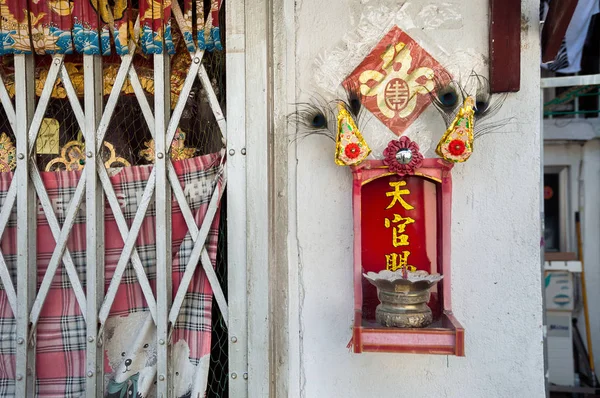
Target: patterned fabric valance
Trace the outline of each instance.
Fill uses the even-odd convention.
[[[50,54],[58,53],[69,54],[76,52],[84,54],[124,55],[129,53],[128,44],[132,41],[147,54],[159,54],[165,51],[171,54],[175,52],[172,31],[172,20],[179,27],[188,50],[192,53],[197,48],[210,51],[222,49],[219,28],[219,11],[223,0],[210,0],[210,7],[202,0],[109,0],[0,0],[0,55],[25,53]]]

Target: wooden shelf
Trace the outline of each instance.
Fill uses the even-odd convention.
[[[412,328],[408,329],[384,327],[378,324],[363,320],[361,311],[356,311],[355,316],[355,324],[351,344],[355,353],[370,352],[403,353],[431,354],[465,356],[464,345],[464,329],[451,313],[443,313],[441,318],[426,328]]]

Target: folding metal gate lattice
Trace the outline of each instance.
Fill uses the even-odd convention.
[[[201,224],[197,224],[197,216],[190,206],[169,152],[191,92],[199,80],[225,143],[226,121],[203,61],[204,51],[198,50],[192,54],[190,66],[175,105],[171,112],[169,54],[153,54],[154,104],[149,103],[133,63],[135,46],[132,41],[129,54],[122,56],[107,102],[103,104],[102,57],[98,55],[83,55],[84,102],[82,107],[66,65],[64,55],[53,55],[41,94],[35,105],[34,55],[14,54],[15,84],[14,104],[0,75],[0,102],[14,134],[16,143],[16,169],[0,211],[0,237],[5,232],[16,203],[16,287],[7,263],[0,250],[0,278],[8,302],[16,319],[15,342],[15,396],[30,396],[36,392],[36,331],[47,296],[59,267],[63,265],[85,323],[85,391],[87,396],[100,396],[105,392],[103,343],[106,324],[120,284],[130,263],[153,321],[147,327],[156,328],[156,396],[172,396],[174,371],[170,363],[171,334],[184,304],[187,292],[198,265],[202,267],[214,295],[222,321],[227,328],[228,310],[226,298],[205,244],[218,210],[226,183],[223,150],[210,201]],[[128,221],[101,155],[106,136],[123,87],[128,80],[154,142],[154,165],[148,177],[132,221]],[[59,78],[85,142],[85,163],[73,194],[61,217],[57,216],[35,159],[36,142],[54,89]],[[177,289],[173,295],[172,286],[171,197],[175,198],[193,244]],[[109,205],[124,246],[105,294],[104,201]],[[37,289],[36,236],[37,198],[40,202],[55,244],[41,283]],[[136,245],[147,212],[150,206],[154,207],[156,259],[155,294],[142,257]],[[85,202],[85,281],[80,280],[81,273],[68,246],[69,236]]]

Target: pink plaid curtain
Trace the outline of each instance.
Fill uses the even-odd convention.
[[[44,304],[36,332],[36,380],[38,395],[50,397],[78,397],[85,393],[85,373],[86,333],[85,322],[78,305],[66,272],[61,264],[57,271]],[[152,387],[156,370],[154,325],[135,273],[129,262],[103,332],[103,346],[105,358],[106,391],[119,396],[133,386],[144,397]],[[180,314],[175,324],[171,339],[174,371],[187,377],[174,380],[174,385],[180,396],[186,396],[191,390],[205,387],[210,355],[212,323],[212,290],[204,272],[199,265],[186,293]],[[202,225],[215,186],[223,184],[221,158],[219,152],[173,163],[197,224]],[[14,396],[16,334],[16,322],[3,287],[0,291],[0,397]],[[125,218],[130,224],[153,166],[123,167],[111,180]],[[172,291],[176,294],[193,247],[193,243],[176,200],[172,200]],[[58,219],[62,223],[80,177],[81,172],[41,172],[43,181]],[[153,290],[156,281],[155,210],[152,204],[148,209],[135,245]],[[123,247],[123,243],[112,212],[107,202],[105,213],[105,287],[109,285]],[[85,259],[86,241],[85,210],[82,206],[69,237],[68,248],[83,285],[85,285]],[[45,215],[40,208],[37,223],[37,253],[38,287],[43,278],[55,246]],[[0,244],[14,284],[20,283],[16,279],[16,208],[13,213]],[[206,242],[206,249],[214,266],[216,258],[219,218],[217,212]],[[12,177],[12,173],[0,173],[0,204],[4,202]]]

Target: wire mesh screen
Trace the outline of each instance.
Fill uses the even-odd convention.
[[[228,332],[224,322],[223,317],[216,304],[213,298],[213,311],[212,315],[213,323],[211,349],[211,357],[207,393],[207,398],[215,398],[228,397]],[[221,218],[219,233],[216,269],[219,282],[223,289],[226,298],[228,298],[227,293],[227,234],[226,211],[226,192],[221,203]]]
[[[40,171],[50,171],[81,170],[85,164],[85,156],[83,134],[68,98],[64,82],[59,77],[56,82],[37,137],[35,148],[37,166]],[[84,106],[83,96],[84,90],[82,58],[72,58],[65,62],[65,66],[82,110]],[[49,65],[53,62],[50,55],[36,56],[36,96],[40,95],[48,76]]]
[[[197,80],[190,94],[179,125],[181,131],[186,134],[186,145],[196,149],[196,155],[202,155],[217,151],[223,146],[221,132],[209,103],[206,93],[199,81]],[[215,299],[213,297],[212,310],[212,325],[211,348],[209,375],[206,394],[207,398],[219,398],[228,396],[228,332],[222,315]],[[203,63],[205,67],[221,109],[225,109],[225,52],[220,52],[204,53]],[[222,194],[216,263],[215,267],[219,282],[227,300],[227,256],[226,194]]]
[[[229,372],[228,353],[228,331],[220,311],[216,310],[217,306],[213,299],[213,321],[211,359],[207,392],[207,398],[223,398],[228,397],[228,376]],[[204,64],[222,110],[226,110],[226,74],[225,51],[205,54]],[[226,212],[227,204],[226,200],[227,196],[226,192],[222,195],[220,224],[218,242],[216,269],[219,281],[228,302],[228,279],[227,244],[227,221]],[[208,135],[212,137],[220,137],[213,113],[209,112],[212,118],[206,125]],[[224,1],[220,13],[220,19],[225,21],[226,3]],[[226,34],[224,25],[222,41],[224,48],[226,48]],[[214,139],[211,144],[216,145]]]

